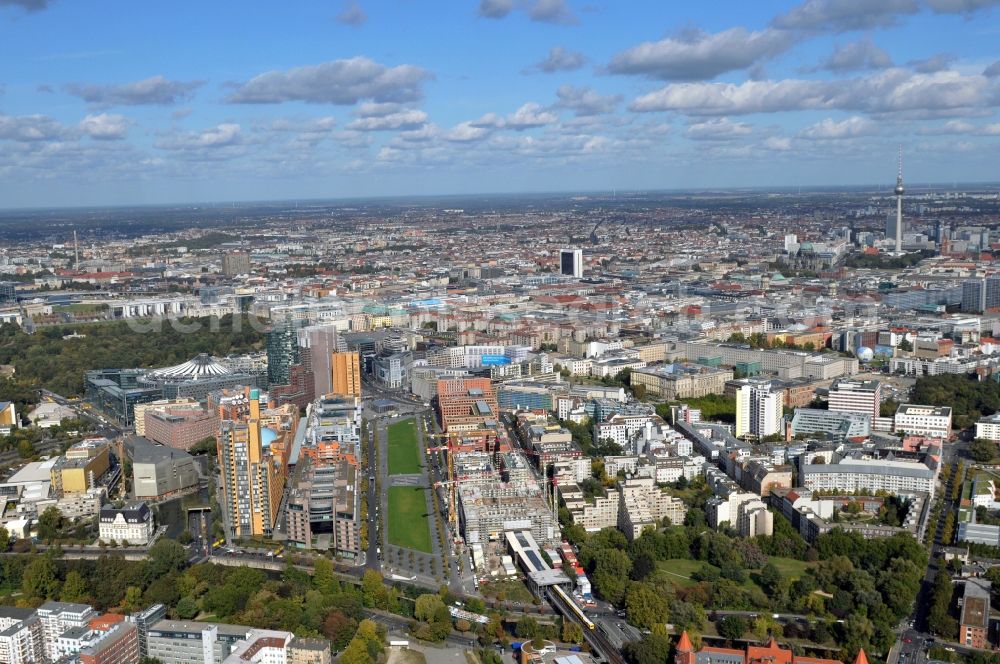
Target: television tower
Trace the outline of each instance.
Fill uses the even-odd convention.
[[[902,213],[902,199],[904,191],[902,172],[902,149],[900,144],[898,152],[898,169],[895,193],[897,206],[895,232],[895,252],[898,254],[902,253],[902,230],[903,226]]]

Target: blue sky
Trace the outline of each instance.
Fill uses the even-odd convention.
[[[826,0],[699,3],[629,0],[368,0],[321,2],[160,3],[64,0],[0,0],[0,207],[126,204],[457,193],[893,183],[897,144],[904,146],[907,182],[1000,181],[1000,0]]]

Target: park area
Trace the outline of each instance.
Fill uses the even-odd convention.
[[[388,465],[389,475],[419,474],[421,469],[416,427],[414,419],[410,418],[392,424],[387,428],[388,440]]]
[[[395,486],[389,488],[388,499],[388,511],[389,521],[388,532],[389,544],[432,554],[432,549],[425,493],[425,489],[420,487],[409,487]]]
[[[684,559],[671,559],[658,562],[658,567],[664,572],[680,587],[690,587],[698,583],[699,573],[711,576],[720,572],[719,568],[704,561]],[[767,559],[769,563],[773,564],[784,578],[793,579],[801,578],[812,565],[812,563],[794,559],[772,556]],[[748,570],[747,578],[741,584],[748,588],[758,588],[757,580],[760,570]]]

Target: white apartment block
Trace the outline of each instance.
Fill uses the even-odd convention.
[[[0,608],[0,662],[7,664],[23,664],[42,661],[44,653],[41,621],[33,610],[6,606]]]
[[[568,478],[578,483],[592,476],[592,465],[590,457],[578,457],[574,458],[557,459],[553,464],[554,476],[558,478]]]
[[[628,447],[629,442],[635,434],[644,429],[649,425],[655,427],[664,425],[663,419],[656,415],[626,415],[618,414],[608,418],[605,422],[595,423],[593,435],[595,441],[610,439],[624,448]]]
[[[734,490],[725,495],[709,499],[706,506],[706,519],[711,527],[716,528],[727,522],[735,528],[738,524],[741,505],[755,501],[760,501],[760,495],[753,493]]]
[[[738,510],[737,529],[742,537],[753,537],[759,535],[773,536],[773,515],[768,509],[766,504],[758,498],[742,503]]]
[[[59,638],[70,628],[87,626],[90,620],[98,615],[89,605],[74,603],[55,602],[51,601],[43,604],[37,610],[38,617],[41,621],[44,653],[45,657],[50,660],[57,660],[57,645]]]
[[[619,491],[612,489],[608,490],[606,497],[597,496],[593,503],[588,503],[584,498],[582,492],[576,484],[561,484],[556,486],[560,497],[572,515],[575,524],[579,525],[589,532],[595,532],[605,528],[617,526],[620,500]]]
[[[975,437],[978,439],[983,439],[996,442],[1000,442],[1000,413],[996,413],[990,416],[982,418],[976,423],[976,428]]]
[[[627,479],[622,484],[620,490],[620,508],[618,516],[618,527],[631,541],[639,536],[645,527],[658,527],[664,518],[669,518],[673,524],[683,523],[687,509],[682,501],[659,488],[651,477]]]
[[[857,459],[848,457],[835,464],[807,464],[800,467],[802,485],[812,491],[819,490],[827,491],[834,490],[852,493],[862,489],[872,492],[883,491],[893,494],[923,492],[933,496],[937,473],[937,469],[920,462],[882,459]]]
[[[736,437],[752,436],[760,439],[781,432],[783,412],[783,397],[780,391],[772,392],[770,383],[765,381],[751,382],[740,387],[736,396]]]
[[[863,381],[843,379],[839,379],[832,384],[829,390],[829,410],[837,412],[869,414],[874,418],[879,417],[881,402],[881,383],[876,380]]]
[[[950,407],[931,406],[911,404],[902,404],[897,411],[894,419],[895,431],[910,434],[928,437],[946,439],[951,436],[952,411]]]

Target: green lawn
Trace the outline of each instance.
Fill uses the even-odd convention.
[[[420,452],[418,448],[415,421],[411,418],[394,423],[388,427],[388,448],[389,452],[388,467],[390,475],[413,474],[419,473],[421,469],[420,458]]]
[[[673,559],[659,562],[658,566],[660,570],[667,572],[671,580],[681,587],[688,587],[696,583],[690,576],[703,567],[716,568],[708,563],[703,561],[682,559]],[[812,564],[807,562],[789,558],[775,557],[769,557],[769,561],[775,565],[784,577],[792,579],[801,577]],[[751,587],[757,586],[754,580],[759,570],[751,570],[750,577],[744,585]]]
[[[789,558],[775,557],[769,557],[769,561],[780,571],[783,577],[794,579],[801,578],[813,564],[808,562]]]
[[[389,543],[401,547],[432,553],[431,538],[424,489],[419,487],[390,487],[388,495],[388,535]]]

